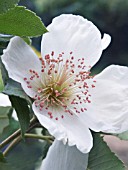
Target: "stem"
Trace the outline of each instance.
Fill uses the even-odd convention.
[[[0,144],[0,149],[7,145],[9,143],[14,139],[20,135],[21,131],[19,128],[17,131],[16,131],[2,142]]]
[[[16,138],[15,138],[5,150],[3,153],[4,158],[8,153],[15,145],[19,143],[19,141],[23,138],[20,136]]]
[[[44,140],[53,140],[55,139],[51,136],[45,136],[33,134],[27,133],[25,135],[26,138],[32,138]]]
[[[46,140],[51,143],[53,143],[51,142],[55,139],[51,136],[44,136],[33,134],[27,133],[24,135],[26,138],[30,138],[39,139]],[[22,136],[21,135],[19,136],[13,140],[10,144],[5,150],[3,153],[4,156],[6,156],[10,150],[22,140]]]
[[[16,131],[2,142],[0,144],[0,149],[7,145],[9,143],[13,140],[20,135],[21,135],[21,129],[19,129]],[[28,132],[35,127],[36,124],[34,124],[36,121],[37,120],[36,117],[33,117],[30,121],[30,126],[28,130],[26,131]]]

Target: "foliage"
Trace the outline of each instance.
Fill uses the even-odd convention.
[[[11,8],[13,8],[18,4],[19,0],[1,0],[0,3],[0,14],[4,13],[5,12]]]
[[[94,133],[93,134],[94,144],[92,149],[89,155],[88,168],[88,170],[98,170],[103,169],[101,170],[106,170],[106,166],[107,168],[107,170],[115,170],[113,169],[120,170],[125,170],[125,168],[122,162],[116,157],[114,153],[112,153],[106,143],[104,142],[102,137],[100,137],[100,134]]]

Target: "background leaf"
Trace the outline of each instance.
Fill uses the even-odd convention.
[[[25,9],[25,7],[18,6],[14,8],[9,10],[9,11],[1,15],[0,16],[0,32],[4,34],[8,34],[22,36],[26,36],[30,37],[39,36],[47,32],[47,31],[40,18],[33,12],[29,10]]]
[[[11,96],[9,97],[12,104],[12,105],[16,111],[19,121],[21,129],[22,135],[24,138],[24,134],[28,128],[30,123],[30,112],[29,110],[27,101],[21,98],[15,96]]]
[[[7,11],[8,9],[13,8],[18,4],[19,0],[0,0],[0,14],[1,14]]]
[[[94,144],[92,149],[89,155],[88,170],[125,170],[125,168],[122,162],[116,157],[114,153],[112,153],[106,143],[104,142],[102,137],[99,136],[101,135],[97,133],[93,133]]]
[[[4,107],[0,106],[0,133],[1,135],[5,127],[7,127],[9,124],[9,113],[12,112],[12,107],[8,106],[9,107]]]

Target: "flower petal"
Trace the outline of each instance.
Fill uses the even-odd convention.
[[[86,169],[88,161],[88,154],[84,154],[82,153],[74,146],[71,147],[66,144],[65,146],[61,141],[59,141],[55,140],[53,144],[50,148],[48,152],[47,156],[43,162],[42,163],[41,168],[40,166],[39,170],[71,170],[81,170]]]
[[[88,112],[86,116],[87,123],[90,128],[96,131],[102,131],[110,133],[119,133],[128,130],[128,79],[128,67],[120,66],[116,65],[112,65],[103,70],[99,75],[95,76],[96,83],[96,87],[92,90],[90,91],[91,95],[91,104],[88,105]]]
[[[62,111],[61,109],[61,111],[57,109],[52,111],[53,118],[51,119],[47,114],[49,110],[47,112],[44,108],[41,112],[38,107],[35,106],[35,104],[33,104],[33,109],[35,114],[40,122],[44,127],[48,129],[48,131],[58,140],[62,140],[65,144],[68,140],[68,144],[71,146],[76,145],[79,150],[84,153],[88,153],[92,147],[92,136],[90,131],[84,122],[75,115],[71,115]],[[62,120],[61,115],[64,115],[64,117]],[[57,116],[57,121],[56,119]]]
[[[70,56],[69,57],[70,52],[73,52],[73,54],[76,59],[81,58],[85,58],[86,64],[88,66],[93,66],[99,59],[102,53],[103,48],[107,47],[108,43],[108,41],[103,45],[104,43],[102,42],[101,35],[100,31],[98,29],[93,23],[82,17],[69,14],[64,14],[57,17],[55,18],[51,24],[47,28],[49,32],[44,35],[43,35],[41,47],[42,54],[43,58],[46,54],[50,54],[53,50],[56,56],[61,53],[64,52],[64,58],[68,59]]]
[[[111,39],[110,35],[106,34],[105,33],[102,39],[102,43],[101,41],[102,45],[102,48],[103,50],[107,48],[111,41]]]
[[[25,91],[29,96],[33,97],[35,94],[33,90],[26,87],[27,86],[24,80],[25,76],[26,78],[30,78],[30,75],[29,70],[32,69],[36,71],[36,72],[40,72],[41,68],[41,64],[38,58],[31,48],[30,47],[30,46],[25,43],[20,37],[15,37],[11,39],[9,44],[6,50],[4,50],[4,54],[2,56],[2,61],[4,64],[8,72],[10,78],[14,79],[16,81],[21,83]]]

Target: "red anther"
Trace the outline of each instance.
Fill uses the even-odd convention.
[[[62,57],[62,54],[59,54],[59,57]]]
[[[44,72],[44,69],[42,69],[41,72]]]
[[[48,54],[46,55],[45,56],[46,61],[48,59],[50,59],[50,55]]]
[[[32,86],[27,86],[28,88],[32,88]]]
[[[57,116],[55,119],[56,120],[58,120]]]
[[[54,51],[52,51],[51,56],[53,56],[54,55]]]
[[[40,100],[40,96],[38,96],[38,100]]]
[[[73,61],[74,57],[74,56],[72,56],[71,58]]]
[[[51,120],[53,117],[51,114],[50,116]]]
[[[81,108],[81,111],[84,112],[84,110],[85,109]]]
[[[95,85],[92,84],[92,88],[95,88]]]
[[[74,53],[72,52],[71,50],[70,54]]]
[[[61,118],[63,119],[64,117],[62,114]]]
[[[25,77],[24,80],[25,81],[28,79]]]
[[[52,115],[52,112],[48,112],[48,115]]]
[[[74,73],[74,70],[71,70],[72,73]]]
[[[30,73],[34,72],[30,69],[30,71],[29,69]]]

